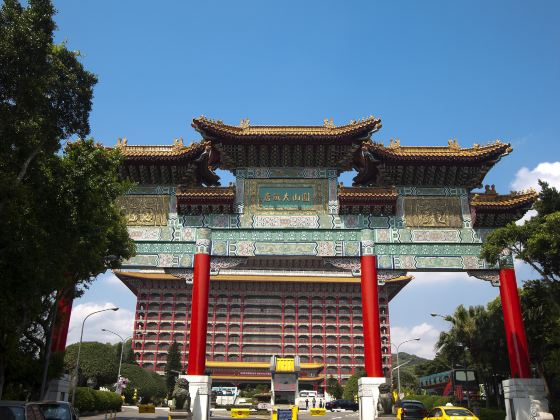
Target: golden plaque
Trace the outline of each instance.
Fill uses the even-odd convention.
[[[404,197],[404,214],[407,227],[424,227],[428,228],[443,227],[462,228],[461,206],[459,197]]]

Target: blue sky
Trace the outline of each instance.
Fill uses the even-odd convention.
[[[559,131],[560,65],[560,2],[550,1],[421,1],[356,1],[208,2],[72,1],[56,1],[58,26],[57,39],[82,52],[84,65],[99,76],[91,117],[92,136],[107,145],[115,145],[117,137],[127,137],[130,144],[171,144],[174,137],[183,137],[186,143],[200,138],[189,125],[192,118],[201,114],[237,125],[242,118],[250,118],[252,124],[320,124],[327,117],[340,124],[372,114],[382,119],[383,127],[373,139],[388,144],[390,138],[399,138],[403,145],[446,145],[449,138],[456,138],[462,147],[499,139],[512,143],[515,152],[501,161],[489,174],[485,183],[495,184],[499,193],[535,185],[539,176],[560,187]],[[429,356],[437,333],[446,327],[445,322],[429,317],[429,312],[451,313],[458,304],[483,304],[497,296],[498,290],[483,282],[455,274],[435,275],[422,273],[394,301],[390,309],[395,343],[420,334],[421,342],[404,345],[401,349]],[[119,333],[130,334],[135,297],[107,274],[77,302],[69,341],[77,340],[80,315],[110,302],[124,309],[89,320],[84,339],[113,340],[99,332],[102,323],[113,322]],[[532,275],[522,267],[518,276],[523,279]]]

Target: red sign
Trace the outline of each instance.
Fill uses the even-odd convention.
[[[462,386],[460,385],[456,385],[455,390],[455,396],[456,400],[461,401],[463,400],[463,395]]]

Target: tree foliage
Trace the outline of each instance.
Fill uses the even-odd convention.
[[[49,0],[30,0],[24,8],[15,0],[6,0],[0,10],[0,216],[4,222],[0,238],[0,277],[4,283],[0,299],[3,315],[0,319],[0,397],[2,393],[8,363],[18,357],[28,357],[41,363],[44,359],[53,322],[54,309],[63,291],[72,292],[78,285],[78,293],[93,277],[109,268],[117,268],[121,260],[133,256],[134,244],[128,237],[123,217],[113,201],[129,187],[117,177],[121,158],[118,151],[105,149],[91,140],[82,140],[66,145],[62,154],[59,149],[73,136],[85,137],[89,131],[88,120],[96,77],[85,69],[79,59],[79,54],[53,42],[54,8]],[[31,386],[42,373],[40,368],[27,381],[26,386]]]
[[[117,382],[118,366],[118,361],[116,351],[116,347],[110,344],[104,344],[96,342],[83,342],[81,346],[79,372],[79,379],[78,386],[86,386],[88,378],[96,377],[98,386],[104,386],[111,387]],[[78,349],[79,344],[71,344],[66,350],[64,360],[66,371],[73,372],[75,368]]]
[[[434,361],[416,367],[416,373],[421,376],[448,370],[455,367],[467,365],[477,372],[478,378],[488,392],[488,401],[492,398],[497,406],[502,403],[498,398],[498,384],[501,380],[509,377],[509,363],[502,308],[500,298],[496,298],[485,307],[479,306],[466,308],[460,305],[452,315],[445,318],[451,325],[450,331],[442,332],[436,345],[441,348]],[[539,376],[544,379],[554,412],[558,415],[560,388],[560,338],[557,333],[560,326],[560,282],[545,280],[526,281],[520,292],[521,303],[531,362]]]
[[[358,380],[366,375],[364,371],[360,369],[353,374],[347,381],[344,387],[343,394],[343,399],[348,400],[354,401],[358,394]]]
[[[499,260],[503,250],[507,250],[517,258],[529,264],[546,280],[560,280],[560,194],[556,188],[549,186],[546,182],[539,181],[541,188],[538,199],[533,208],[538,214],[521,225],[509,224],[490,233],[483,246],[481,256],[492,264],[496,264]]]
[[[152,371],[149,371],[137,365],[122,364],[121,375],[129,380],[128,386],[124,389],[123,393],[127,402],[132,402],[134,393],[134,389],[138,389],[138,397],[141,397],[143,403],[152,402],[156,402],[164,398],[167,392],[167,389],[164,377],[163,377]]]
[[[329,394],[335,399],[341,399],[343,394],[343,388],[339,381],[331,375],[327,380],[326,383],[326,389],[328,393]]]
[[[181,369],[181,356],[180,345],[174,340],[170,346],[169,345],[168,351],[165,369],[164,368],[165,375],[165,379],[167,387],[169,394],[173,391],[178,376]]]

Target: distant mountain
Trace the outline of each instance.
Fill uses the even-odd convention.
[[[428,359],[424,358],[404,352],[399,352],[399,363],[401,364],[410,360],[410,362],[405,365],[405,366],[409,367],[407,366],[413,367],[413,366],[425,363],[431,360],[432,359]],[[392,354],[393,365],[396,366],[396,354]],[[403,368],[404,369],[404,365]]]

